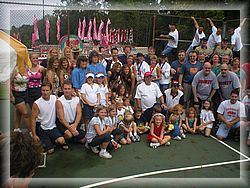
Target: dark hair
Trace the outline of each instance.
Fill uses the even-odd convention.
[[[119,51],[118,50],[117,48],[116,48],[111,48],[111,53],[115,50]]]
[[[191,53],[196,53],[194,54],[198,55],[196,51],[194,50],[192,50],[188,53],[190,54]]]
[[[100,46],[99,48],[99,52],[101,52],[101,49],[105,49],[104,46]]]
[[[162,111],[161,105],[160,104],[156,104],[155,106],[154,104],[153,111],[155,113],[161,113]]]
[[[98,57],[99,55],[97,51],[94,50],[90,52],[89,55],[88,60],[89,58],[89,64],[92,64],[92,58],[96,56]]]
[[[179,53],[185,53],[187,52],[183,49],[182,49],[177,52]]]
[[[239,89],[236,89],[232,90],[230,94],[233,95],[231,94],[235,94],[239,96]]]
[[[41,162],[42,157],[41,152],[42,154],[42,146],[35,143],[34,142],[32,138],[28,133],[12,132],[10,134],[10,176],[21,178],[24,178],[30,176],[32,172],[36,169]]]
[[[50,87],[50,90],[52,90],[52,84],[48,81],[44,81],[41,86],[41,88],[46,86]]]
[[[77,60],[77,68],[80,68],[81,61],[82,62],[86,61],[87,63],[88,60],[86,56],[79,56]]]
[[[211,101],[210,101],[206,99],[203,103],[203,109],[205,109],[204,104],[205,102],[209,102],[210,103],[209,110],[213,111],[212,110]]]
[[[73,88],[73,85],[71,81],[72,80],[64,80],[64,83],[63,81],[62,87],[64,87],[64,85],[71,85]]]
[[[135,106],[134,110],[134,114],[137,112],[143,112],[142,108],[137,106]]]
[[[52,57],[48,59],[48,70],[50,70],[54,67],[53,66],[54,61],[58,61],[59,64],[60,62],[60,60],[58,58]]]

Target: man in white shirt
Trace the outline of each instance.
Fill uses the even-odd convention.
[[[177,28],[176,30],[176,26],[173,22],[172,24],[169,24],[170,31],[168,35],[165,35],[161,34],[160,37],[167,38],[168,40],[168,44],[167,44],[162,52],[164,54],[167,56],[171,55],[174,49],[177,49],[178,43],[178,38],[179,36]]]
[[[69,139],[73,138],[73,141],[84,143],[84,134],[83,130],[80,129],[80,123],[82,115],[82,111],[79,97],[75,96],[72,96],[73,90],[72,84],[70,80],[65,80],[62,87],[63,87],[63,93],[64,93],[56,102],[56,108],[57,118],[58,118],[56,123],[59,130],[64,136],[65,139]]]
[[[216,28],[214,24],[210,18],[207,18],[208,22],[209,21],[212,28],[212,32],[208,39],[207,46],[212,49],[215,50],[216,47],[221,45],[221,35],[222,31],[221,28]]]
[[[147,122],[149,122],[152,115],[154,105],[157,103],[157,99],[159,98],[161,105],[162,109],[166,110],[166,104],[164,103],[164,99],[163,95],[158,86],[156,83],[152,82],[152,76],[151,72],[146,72],[144,75],[144,82],[143,82],[137,86],[135,97],[137,106],[142,108],[144,114],[143,114]]]
[[[32,124],[32,135],[35,142],[39,142],[40,140],[43,145],[45,151],[50,154],[54,152],[54,143],[56,143],[62,146],[62,149],[68,149],[68,145],[65,143],[65,139],[64,138],[59,131],[56,126],[56,107],[55,105],[56,101],[56,97],[55,95],[51,95],[52,91],[52,85],[48,82],[42,84],[41,89],[42,96],[34,102],[32,109],[31,126]]]
[[[238,101],[239,96],[239,92],[238,90],[234,90],[231,92],[230,99],[228,100],[226,100],[221,103],[217,111],[219,120],[221,121],[221,123],[218,130],[216,134],[218,139],[221,140],[222,140],[227,137],[230,130],[233,129],[237,129],[239,128],[241,123],[242,123],[240,118],[245,118],[246,116],[244,108],[244,104]]]
[[[245,22],[246,20],[246,18],[244,18],[240,24],[238,28],[235,29],[231,28],[229,30],[229,34],[231,37],[231,48],[233,52],[233,57],[240,57],[240,50],[242,49],[243,45],[241,40],[241,36],[240,34],[241,28]]]
[[[142,82],[144,78],[144,74],[149,71],[150,71],[150,67],[147,62],[144,61],[144,56],[143,54],[139,52],[138,54],[137,52],[137,57],[138,59],[136,63],[134,65],[136,70],[136,74],[137,84],[141,83]]]

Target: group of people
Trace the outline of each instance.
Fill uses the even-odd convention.
[[[118,49],[114,47],[108,50],[103,47],[99,47],[98,51],[93,50],[86,56],[73,53],[69,47],[64,48],[61,59],[57,48],[50,49],[48,53],[48,59],[39,63],[38,54],[34,52],[30,53],[31,67],[26,67],[23,74],[16,67],[11,78],[11,85],[10,100],[15,106],[15,132],[20,131],[20,123],[22,117],[28,130],[32,135],[34,142],[41,142],[45,151],[53,154],[55,143],[65,150],[69,149],[68,139],[81,143],[103,158],[111,158],[110,149],[117,149],[122,145],[140,141],[140,134],[148,134],[147,139],[150,147],[154,148],[164,145],[169,146],[171,139],[178,140],[186,139],[188,133],[193,134],[200,133],[210,137],[212,128],[219,126],[216,132],[217,138],[221,140],[227,137],[231,129],[235,129],[236,140],[241,125],[249,125],[250,118],[245,114],[250,114],[250,87],[244,82],[240,84],[240,76],[244,77],[246,73],[240,68],[240,59],[237,52],[231,50],[227,40],[215,41],[208,39],[208,44],[217,49],[212,49],[212,53],[206,54],[208,47],[202,30],[193,16],[192,18],[197,29],[193,42],[187,50],[179,50],[177,59],[171,62],[168,61],[168,56],[173,48],[166,47],[160,55],[156,56],[154,47],[148,47],[148,54],[131,54],[132,47],[128,45],[123,48],[124,54],[118,54]],[[215,28],[212,21],[208,19],[211,24],[213,33],[210,35],[220,35],[219,29]],[[169,41],[179,39],[169,34]],[[171,32],[175,32],[175,26],[171,25]],[[30,104],[31,114],[26,104]],[[250,146],[250,134],[247,142]],[[236,47],[231,42],[231,48]],[[210,37],[214,39],[221,37]]]

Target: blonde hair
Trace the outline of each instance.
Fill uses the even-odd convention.
[[[113,105],[108,106],[107,110],[109,114],[110,112],[110,111],[114,110],[118,110],[117,109],[116,105],[113,104]]]
[[[187,110],[186,117],[189,117],[190,112],[194,112],[194,117],[197,118],[197,112],[194,107],[191,107]]]
[[[98,107],[97,105],[96,111],[94,116],[97,117],[99,112],[102,110],[106,110],[107,112],[107,108],[105,106],[99,105]]]
[[[183,106],[179,104],[178,104],[174,106],[173,109],[173,113],[175,114],[179,111],[183,110]]]
[[[124,115],[124,123],[126,124],[131,122],[134,121],[134,117],[133,114],[127,111],[126,111]]]
[[[151,126],[153,122],[154,124],[155,122],[155,117],[161,117],[162,119],[162,124],[165,128],[166,127],[165,116],[164,115],[160,113],[157,113],[153,115],[150,121],[149,125]]]

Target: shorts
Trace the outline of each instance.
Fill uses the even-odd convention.
[[[226,138],[227,137],[229,132],[231,129],[235,129],[240,127],[241,121],[238,122],[232,126],[232,127],[228,129],[224,123],[221,123],[218,130],[217,131],[216,136],[220,136],[224,138]]]
[[[104,142],[110,142],[111,138],[110,133],[106,133],[102,135],[98,135],[94,137],[90,143],[87,144],[92,147],[98,146]]]
[[[54,128],[50,130],[43,130],[40,125],[40,122],[36,122],[36,133],[40,139],[41,142],[45,150],[46,151],[51,149],[54,148],[55,140],[60,137],[62,137],[62,134],[60,132],[57,128],[57,127]]]
[[[15,98],[14,105],[16,105],[23,102],[27,103],[28,98],[27,94],[27,90],[25,91],[20,92],[16,91],[12,91],[13,95]]]
[[[82,111],[83,115],[84,118],[89,118],[90,119],[94,117],[94,107],[92,106],[90,106],[86,104],[84,104],[83,107],[83,113]]]
[[[27,101],[29,104],[33,104],[35,101],[41,97],[41,88],[40,87],[38,88],[28,88],[28,97]]]

